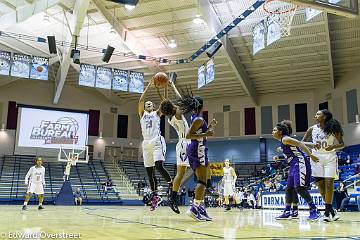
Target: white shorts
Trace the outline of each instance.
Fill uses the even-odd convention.
[[[163,137],[159,136],[160,137],[155,137],[154,139],[148,140],[144,140],[142,143],[143,156],[144,162],[144,166],[147,167],[151,167],[155,166],[155,161],[165,161],[166,147],[165,141]]]
[[[224,195],[225,197],[230,196],[234,196],[234,192],[233,185],[230,181],[230,183],[225,182],[224,185]]]
[[[42,183],[31,183],[31,181],[28,185],[27,193],[34,193],[38,195],[42,195],[44,194],[44,190],[43,185]]]
[[[180,166],[185,166],[190,167],[189,162],[189,160],[187,156],[187,147],[189,143],[190,145],[190,141],[182,139],[177,143],[176,148],[176,153],[177,165]]]
[[[338,177],[338,160],[337,156],[335,152],[325,153],[321,153],[313,152],[313,156],[314,155],[319,158],[319,162],[315,162],[311,160],[312,176],[314,177],[333,178],[337,179]]]

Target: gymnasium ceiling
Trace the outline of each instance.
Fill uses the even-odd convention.
[[[151,62],[115,55],[114,54],[108,64],[101,62],[101,50],[109,44],[115,47],[116,52],[132,53],[172,59],[188,57],[198,49],[215,34],[216,30],[225,26],[254,2],[241,0],[168,0],[140,0],[136,8],[130,11],[125,9],[122,5],[102,0],[91,0],[85,14],[81,18],[76,9],[76,4],[80,5],[89,0],[37,0],[31,5],[32,1],[0,0],[0,19],[6,15],[28,7],[32,13],[21,22],[0,23],[1,31],[44,37],[55,34],[57,40],[66,41],[69,36],[69,26],[74,25],[72,18],[77,15],[76,21],[82,20],[79,43],[98,48],[91,51],[81,50],[81,62],[98,65],[144,72],[147,83],[153,74],[158,71],[177,72],[177,86],[181,89],[190,86],[194,93],[209,98],[217,98],[225,96],[250,96],[255,100],[261,94],[286,92],[315,89],[321,86],[334,86],[344,73],[360,65],[360,18],[347,18],[323,13],[306,23],[304,9],[298,10],[293,21],[291,35],[280,40],[262,50],[253,57],[252,52],[252,28],[266,16],[261,7],[248,17],[229,33],[227,47],[222,47],[215,56],[215,82],[197,91],[197,67],[208,59],[206,55],[202,55],[192,63],[175,65],[157,65]],[[58,57],[48,53],[47,44],[32,42],[6,37],[0,37],[0,49],[50,57],[49,79],[56,82],[56,76],[60,65]],[[140,95],[125,93],[113,93],[108,90],[98,90],[113,102],[123,99],[137,99]],[[71,63],[64,84],[78,84],[79,65]],[[196,14],[200,14],[204,21],[199,24],[192,23]],[[168,43],[173,37],[177,43],[177,48],[169,48]],[[17,79],[9,78],[1,81],[0,86]],[[44,21],[44,15],[49,15],[49,21]],[[155,97],[155,92],[151,90],[150,95]],[[37,3],[43,7],[35,7]],[[60,46],[61,51],[67,50]]]

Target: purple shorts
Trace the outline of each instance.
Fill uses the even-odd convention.
[[[310,186],[311,178],[311,169],[310,160],[307,156],[306,158],[302,157],[300,158],[293,158],[290,163],[290,167],[288,173],[287,183],[287,187],[291,187],[295,188],[300,187],[308,187]]]
[[[207,154],[208,152],[208,148],[202,143],[204,142],[195,142],[193,141],[188,145],[187,150],[187,154],[189,161],[190,167],[195,171],[199,166],[203,166],[207,167],[208,165],[208,158]]]

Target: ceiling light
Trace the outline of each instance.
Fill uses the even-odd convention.
[[[196,24],[202,24],[203,22],[203,21],[198,13],[194,19],[193,18],[193,23]]]
[[[172,48],[176,48],[177,47],[177,43],[176,43],[175,39],[171,39],[169,43],[168,42],[168,47]]]
[[[134,5],[128,4],[126,4],[124,5],[126,9],[130,11],[134,9],[135,9],[136,6]]]

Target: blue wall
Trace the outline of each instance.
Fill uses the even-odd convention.
[[[209,152],[209,157],[211,162],[220,162],[227,158],[231,159],[233,163],[234,162],[259,162],[260,158],[259,139],[250,139],[246,140],[233,140],[211,141],[208,142]],[[276,147],[280,146],[280,142],[271,138],[267,138],[267,148],[268,160],[272,160],[272,155],[277,155],[276,151]],[[175,163],[176,161],[176,154],[175,149],[176,143],[167,143],[167,161]]]

